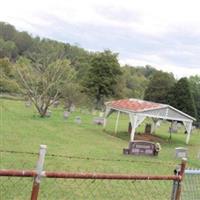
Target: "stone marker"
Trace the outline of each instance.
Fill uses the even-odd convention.
[[[104,118],[102,117],[94,117],[93,119],[93,123],[99,125],[103,125],[104,123]]]
[[[26,101],[25,104],[26,107],[31,107],[32,106],[32,102],[30,101]]]
[[[135,140],[135,141],[129,143],[129,147],[125,149],[123,149],[123,154],[141,155],[145,155],[154,156],[158,155],[158,153],[161,149],[161,147],[159,143],[156,143],[156,144],[152,142],[139,140]]]
[[[145,127],[145,133],[147,134],[151,134],[151,124],[149,124],[147,123]]]
[[[175,147],[176,153],[175,157],[176,155],[176,158],[187,158],[188,156],[188,149],[183,147],[177,147],[176,149]]]
[[[52,113],[50,110],[47,110],[45,117],[46,116],[47,117],[51,117]]]
[[[68,119],[68,118],[70,114],[70,112],[66,111],[64,111],[63,117],[65,118],[63,119]]]
[[[82,123],[82,121],[80,117],[81,116],[76,116],[75,119],[75,123],[80,124]]]
[[[59,101],[55,101],[53,104],[54,107],[57,108],[59,104]]]
[[[69,110],[71,111],[69,112],[74,112],[75,110],[75,105],[73,104],[71,105]]]

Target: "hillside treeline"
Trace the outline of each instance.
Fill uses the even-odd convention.
[[[118,54],[107,50],[100,52],[91,52],[77,46],[45,38],[35,37],[26,32],[17,31],[15,27],[4,22],[0,22],[0,68],[1,72],[0,85],[0,93],[19,94],[23,95],[33,103],[41,116],[45,116],[49,106],[59,100],[63,102],[64,106],[69,109],[73,104],[98,109],[102,109],[105,101],[112,99],[127,98],[136,98],[169,104],[187,113],[200,120],[200,76],[196,75],[178,80],[174,78],[173,74],[157,70],[150,65],[142,66],[120,66],[118,59]]]

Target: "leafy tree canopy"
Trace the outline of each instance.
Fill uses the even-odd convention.
[[[174,85],[175,83],[175,79],[173,75],[166,72],[158,71],[151,77],[148,87],[145,91],[144,99],[147,100],[156,102],[161,103],[168,103],[167,97],[168,99],[168,94],[171,89]]]
[[[181,78],[174,86],[169,94],[170,94],[169,99],[169,104],[180,110],[196,118],[197,116],[197,112],[192,93],[189,82],[187,78]]]
[[[85,83],[86,91],[95,101],[97,110],[98,109],[100,109],[104,103],[105,99],[112,96],[116,95],[117,91],[116,90],[118,82],[118,78],[122,73],[117,58],[117,54],[115,54],[108,50],[105,51],[100,53],[95,53],[92,58],[91,61],[91,66],[88,73],[88,78]]]

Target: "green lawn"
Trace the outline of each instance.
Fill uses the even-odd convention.
[[[101,126],[95,125],[92,122],[94,116],[88,113],[77,111],[71,114],[68,120],[63,120],[63,110],[61,107],[57,108],[52,108],[52,117],[43,119],[38,117],[33,107],[27,109],[23,101],[18,101],[6,100],[0,99],[1,111],[0,138],[0,151],[10,150],[28,152],[38,152],[39,144],[45,144],[49,147],[45,162],[45,170],[79,171],[102,172],[133,173],[142,174],[165,174],[172,175],[174,167],[181,161],[175,158],[175,148],[180,146],[189,148],[189,153],[188,166],[195,168],[200,168],[200,163],[196,156],[200,150],[200,131],[194,131],[189,145],[185,145],[185,137],[184,130],[180,130],[178,134],[173,134],[171,142],[167,141],[169,137],[168,130],[169,123],[162,123],[156,134],[163,138],[162,149],[158,157],[134,156],[126,156],[122,155],[122,149],[128,146],[128,141],[129,137],[127,133],[128,118],[125,114],[120,116],[119,131],[117,135],[113,134],[116,116],[112,115],[108,120],[106,131],[103,131]],[[37,161],[37,156],[30,154],[18,154],[1,152],[1,159],[0,168],[27,169],[34,169]],[[132,183],[134,191],[144,192],[146,187],[149,188],[150,183],[145,182],[140,186]],[[110,194],[110,189],[113,193],[111,186],[106,183],[103,187],[109,195],[95,199],[111,199]],[[18,191],[16,184],[11,185],[5,180],[1,192],[7,190],[9,191],[6,186],[12,187],[12,191]],[[100,184],[92,184],[92,187],[90,182],[85,185],[83,183],[81,188],[86,194],[86,185],[93,191]],[[56,194],[64,188],[68,188],[71,186],[73,190],[79,185],[69,184],[65,187],[64,184],[60,184],[59,190]],[[41,199],[65,199],[55,195],[51,198],[41,194]],[[81,116],[82,124],[78,125],[74,122],[75,116]],[[171,184],[166,187],[166,184],[155,183],[160,187],[166,188],[171,191]],[[88,199],[79,196],[81,195],[75,192],[73,199]],[[54,157],[49,155],[56,154],[68,156],[69,157]],[[52,188],[55,182],[52,182],[51,186],[47,187],[43,182],[43,187],[47,189]],[[144,128],[145,123],[137,129],[141,133]],[[89,159],[68,158],[73,157],[94,158],[97,160]],[[116,189],[114,194],[120,196],[121,190]],[[125,195],[136,195],[132,193],[124,192],[126,199],[130,199]],[[15,198],[16,199],[26,199],[23,195]],[[28,179],[26,190],[31,186]],[[111,161],[104,161],[100,159],[108,159]],[[15,199],[7,196],[5,199]],[[125,184],[120,183],[122,189]],[[164,199],[168,199],[165,193]],[[137,199],[146,199],[144,198],[139,198],[137,194]],[[130,185],[126,187],[129,190]],[[25,190],[23,183],[22,188]],[[115,185],[116,188],[120,185]],[[5,194],[1,193],[2,197]]]

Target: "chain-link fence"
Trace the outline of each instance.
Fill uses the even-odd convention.
[[[189,170],[185,170],[185,175],[183,185],[182,200],[199,200],[200,198],[200,169],[187,169]]]
[[[38,154],[29,152],[1,152],[1,168],[7,170],[0,170],[0,194],[1,200],[6,200],[13,199],[18,200],[29,199],[32,193],[32,200],[39,199],[48,199],[52,200],[59,199],[59,200],[70,199],[136,199],[140,200],[145,199],[153,200],[160,199],[178,199],[180,195],[180,183],[183,171],[176,175],[172,175],[175,167],[172,163],[167,163],[153,162],[149,160],[142,162],[133,162],[130,160],[117,160],[94,158],[75,157],[62,155],[56,155],[50,154],[45,156],[45,152],[40,150],[40,152],[36,170],[34,170]],[[123,167],[128,165],[132,166],[124,171]],[[159,173],[159,168],[164,168],[163,173]],[[15,159],[9,157],[10,154],[15,155]],[[119,161],[120,165],[112,164]],[[44,165],[44,156],[45,158],[45,168]],[[94,168],[90,169],[93,164]],[[27,170],[20,170],[22,169],[29,169]],[[140,167],[144,165],[142,169]]]

